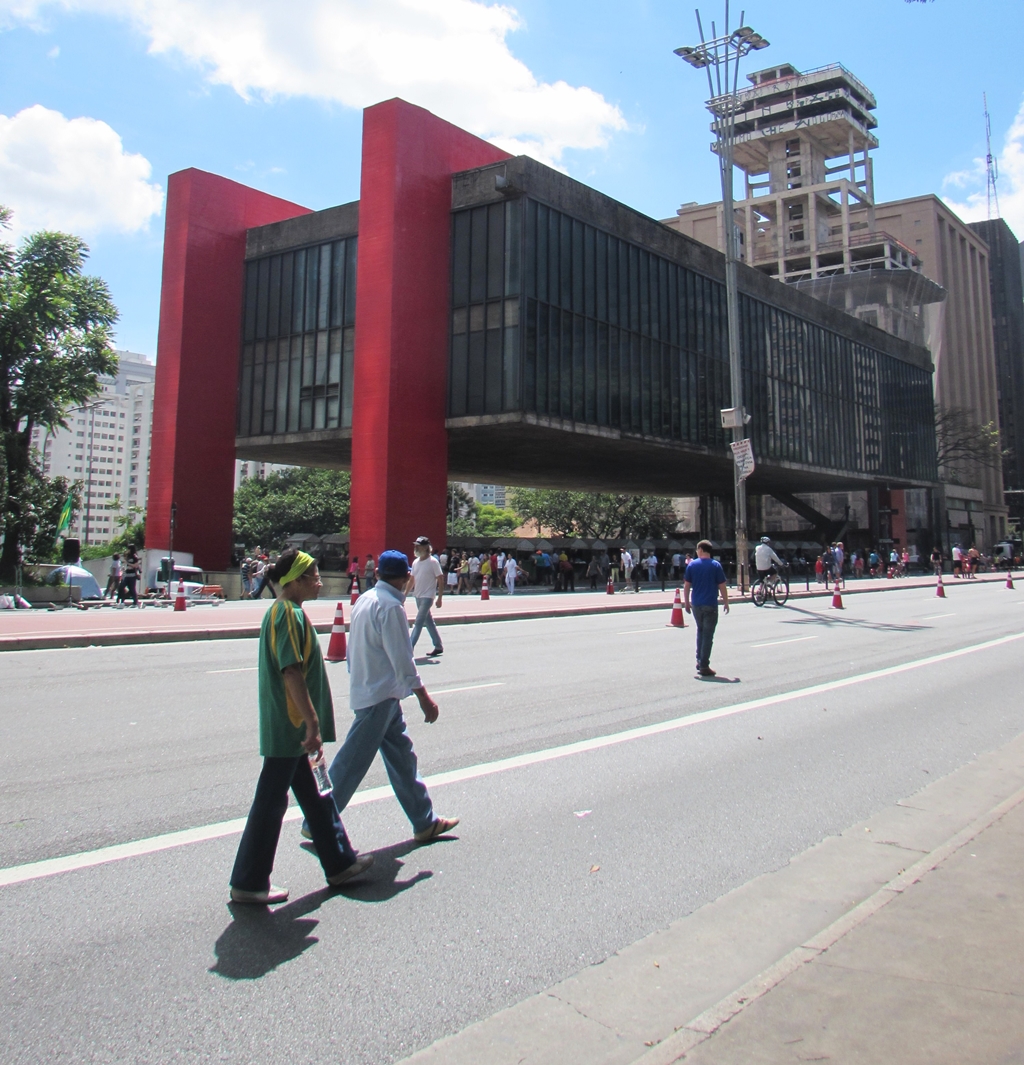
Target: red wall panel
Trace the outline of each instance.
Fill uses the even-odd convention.
[[[352,463],[351,551],[360,557],[392,547],[410,554],[413,538],[424,533],[440,546],[446,539],[447,437],[445,426],[449,338],[451,174],[509,158],[505,152],[417,107],[395,98],[364,110],[356,311]]]
[[[188,169],[169,176],[168,187],[146,534],[147,547],[167,549],[171,500],[178,504],[174,548],[193,553],[197,564],[208,569],[225,569],[230,562],[238,373],[247,229],[307,213],[309,209],[200,170]]]

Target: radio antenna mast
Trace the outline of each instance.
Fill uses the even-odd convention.
[[[997,188],[998,166],[991,149],[991,129],[990,118],[987,106],[987,93],[983,93],[984,112],[986,136],[987,210],[987,219],[992,219],[992,206],[995,202],[996,217],[1000,217]]]

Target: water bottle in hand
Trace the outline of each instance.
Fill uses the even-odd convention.
[[[323,749],[319,748],[316,752],[308,756],[318,790],[323,797],[332,794],[332,784],[324,758]]]

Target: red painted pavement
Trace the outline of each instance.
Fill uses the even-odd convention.
[[[509,154],[418,107],[395,98],[364,110],[357,286],[352,454],[351,552],[359,557],[393,547],[409,553],[415,536],[426,535],[439,547],[446,538],[447,433],[445,426],[449,338],[451,174],[509,158]]]
[[[194,553],[196,564],[205,569],[226,569],[230,559],[237,399],[246,229],[310,212],[306,208],[195,168],[170,175],[168,185],[147,520],[147,546],[166,549],[169,544],[169,515],[172,500],[178,504],[175,540],[180,549]]]

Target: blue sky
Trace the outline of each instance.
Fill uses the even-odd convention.
[[[303,0],[286,4],[265,0],[0,0],[0,202],[15,208],[18,233],[45,225],[82,233],[92,248],[91,271],[107,279],[121,313],[117,345],[152,355],[156,346],[163,220],[162,195],[168,173],[195,165],[317,209],[358,198],[360,106],[397,94],[517,151],[528,151],[648,214],[667,218],[682,201],[717,199],[717,168],[708,148],[705,80],[671,53],[697,37],[692,7],[662,2],[613,3],[602,0],[527,0],[502,7],[468,0]],[[1017,42],[1021,0],[862,1],[855,5],[828,5],[807,0],[751,0],[745,20],[770,40],[772,48],[746,61],[745,71],[783,61],[804,69],[839,60],[865,82],[877,96],[880,148],[875,154],[876,195],[881,201],[934,191],[956,204],[966,218],[985,217],[983,90],[988,93],[995,153],[1001,156],[1000,198],[1004,217],[1024,238],[1024,67]],[[723,4],[703,5],[705,24],[722,18]]]

